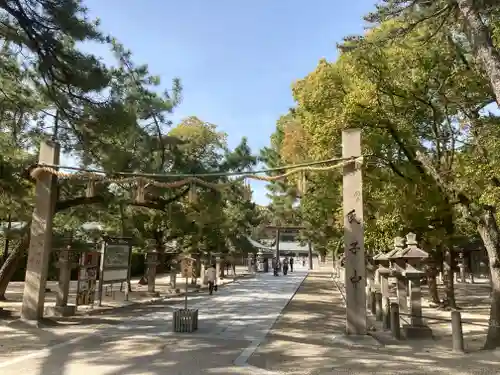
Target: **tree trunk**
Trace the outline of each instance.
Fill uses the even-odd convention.
[[[121,225],[121,236],[124,237],[126,236],[126,226],[125,219],[124,208],[122,203],[120,203],[119,206],[120,217]],[[132,287],[131,282],[128,282],[127,285],[128,292],[132,292]],[[140,282],[142,280],[141,278]]]
[[[468,39],[472,46],[474,51],[475,58],[480,62],[488,77],[498,105],[500,106],[500,54],[493,44],[491,32],[487,25],[483,21],[479,12],[474,5],[475,0],[456,0],[461,13],[465,20],[468,33]]]
[[[221,261],[220,269],[220,273],[219,277],[222,279],[224,279],[225,275],[225,271],[226,265],[225,261]]]
[[[436,279],[438,272],[437,268],[434,266],[429,266],[427,273],[429,296],[431,302],[436,305],[440,305],[440,300],[437,285],[437,279]]]
[[[157,229],[153,231],[153,235],[155,242],[155,249],[157,253],[157,259],[158,263],[157,265],[156,272],[157,274],[161,274],[165,272],[165,253],[164,238],[164,234],[163,230],[159,229]]]
[[[11,252],[6,260],[0,269],[0,300],[6,300],[5,296],[6,290],[11,279],[17,269],[18,264],[28,248],[29,244],[29,236],[30,235],[26,234],[16,248]]]
[[[9,214],[8,217],[8,225],[7,230],[8,231],[4,232],[4,248],[2,258],[2,265],[7,260],[9,252],[10,234],[11,224],[12,226],[11,218],[11,214]]]
[[[452,248],[449,248],[446,252],[447,258],[447,262],[448,266],[446,270],[445,295],[445,299],[444,303],[445,307],[448,307],[452,309],[456,309],[457,308],[455,296],[454,281],[454,275],[455,265],[454,252]]]
[[[484,347],[486,349],[494,349],[500,346],[500,239],[499,230],[494,213],[487,209],[477,225],[477,229],[482,239],[488,255],[491,281],[491,294],[490,317],[486,341]]]

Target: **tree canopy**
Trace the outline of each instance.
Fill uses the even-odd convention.
[[[152,246],[161,252],[174,242],[178,251],[201,251],[207,254],[211,252],[254,251],[245,238],[262,217],[250,199],[248,188],[242,181],[229,178],[231,174],[250,170],[258,162],[244,137],[233,150],[227,145],[227,136],[216,125],[197,118],[195,113],[176,124],[170,118],[183,97],[181,81],[177,78],[167,87],[160,77],[151,73],[147,64],[137,62],[132,53],[113,36],[102,30],[98,21],[90,19],[82,0],[8,0],[0,3],[0,149],[0,220],[4,229],[6,223],[21,222],[28,223],[20,237],[3,230],[3,237],[12,240],[4,249],[3,264],[0,269],[0,297],[29,243],[29,226],[33,204],[35,180],[30,176],[30,168],[37,163],[38,148],[41,141],[52,140],[59,143],[63,152],[70,155],[79,168],[100,171],[108,176],[139,173],[152,175],[159,183],[170,183],[201,174],[205,183],[178,184],[170,188],[148,186],[140,195],[138,183],[122,182],[95,184],[89,194],[89,181],[59,179],[54,232],[80,234],[83,223],[98,222],[105,233],[133,237],[136,248],[144,250]],[[104,44],[112,52],[113,62],[105,64],[101,57],[84,51],[85,44]]]
[[[490,321],[500,324],[500,246],[496,213],[500,187],[497,170],[499,117],[498,106],[499,91],[498,6],[495,2],[449,1],[386,1],[379,2],[374,12],[366,16],[369,26],[364,35],[348,36],[339,46],[339,55],[335,61],[320,60],[316,68],[304,78],[295,82],[292,88],[296,106],[278,120],[267,154],[270,166],[275,159],[285,164],[325,160],[341,156],[341,131],[347,128],[362,129],[363,171],[363,191],[365,211],[365,248],[369,255],[392,248],[393,238],[412,231],[417,234],[423,247],[437,256],[447,254],[452,262],[455,248],[463,245],[463,238],[481,237],[488,254],[493,289]],[[343,229],[342,206],[342,170],[336,170],[326,173],[307,173],[307,190],[296,195],[296,181],[286,181],[276,195],[277,185],[270,189],[278,198],[273,198],[271,205],[276,210],[282,207],[283,195],[293,202],[287,207],[313,230],[305,234],[320,247],[338,254]],[[486,346],[493,347],[500,345],[500,330],[490,326]]]

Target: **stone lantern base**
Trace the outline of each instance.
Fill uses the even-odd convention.
[[[45,309],[45,314],[50,316],[59,317],[66,317],[75,315],[76,311],[76,306],[74,305],[68,305],[66,306],[47,306]]]
[[[432,330],[431,328],[425,325],[416,326],[408,325],[403,325],[402,327],[404,336],[408,339],[428,339],[433,337]]]

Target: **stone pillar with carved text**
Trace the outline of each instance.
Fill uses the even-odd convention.
[[[364,242],[363,213],[362,184],[362,172],[359,163],[352,162],[343,167],[343,197],[344,231],[345,277],[346,299],[346,334],[351,335],[367,335],[366,294],[366,272]],[[342,158],[353,158],[361,157],[361,129],[347,129],[342,132]]]
[[[57,178],[48,172],[42,171],[37,177],[35,192],[35,203],[32,218],[30,238],[21,312],[21,318],[27,320],[40,320],[44,314],[45,290],[49,264],[49,260],[52,247],[52,228],[55,205],[57,198]],[[39,164],[55,165],[59,164],[59,158],[60,148],[58,144],[54,142],[49,141],[41,143],[39,155]]]

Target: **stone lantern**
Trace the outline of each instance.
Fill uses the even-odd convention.
[[[401,237],[395,237],[394,240],[394,249],[387,254],[387,259],[389,260],[389,264],[391,268],[396,268],[393,266],[397,265],[404,268],[404,262],[401,257],[405,249],[405,239]]]
[[[379,292],[379,286],[376,282],[375,278],[376,269],[374,265],[374,257],[368,258],[367,256],[366,261],[366,293],[367,297],[366,300],[367,308],[371,310],[374,315],[376,313],[376,309],[375,305],[376,301],[376,293]]]
[[[418,249],[418,244],[416,240],[416,235],[413,233],[408,233],[406,237],[406,243],[407,247],[400,252],[399,259],[403,260],[405,264],[410,265],[417,268],[421,268],[424,262],[429,258],[429,254],[425,251],[419,248]]]
[[[386,256],[389,260],[390,264],[391,276],[396,277],[397,281],[397,294],[399,307],[400,311],[404,313],[408,313],[408,303],[407,299],[408,293],[408,286],[406,278],[404,274],[405,268],[405,262],[402,257],[402,255],[405,250],[404,243],[404,239],[401,237],[396,237],[394,240],[394,249]]]
[[[409,284],[410,306],[410,324],[406,325],[403,325],[403,330],[407,338],[428,338],[432,337],[432,332],[430,328],[424,324],[422,317],[422,312],[421,301],[422,297],[421,288],[421,280],[424,276],[425,272],[421,270],[422,264],[429,256],[429,254],[417,246],[416,235],[413,233],[409,233],[406,237],[406,242],[407,246],[401,254],[401,258],[405,261],[406,265],[404,275]]]
[[[375,282],[379,285],[382,302],[382,307],[378,306],[376,310],[382,312],[377,314],[379,318],[382,317],[383,327],[385,329],[390,329],[390,298],[389,281],[389,277],[393,276],[393,271],[389,267],[389,261],[388,254],[381,253],[374,256],[375,262],[378,266],[375,272]]]

